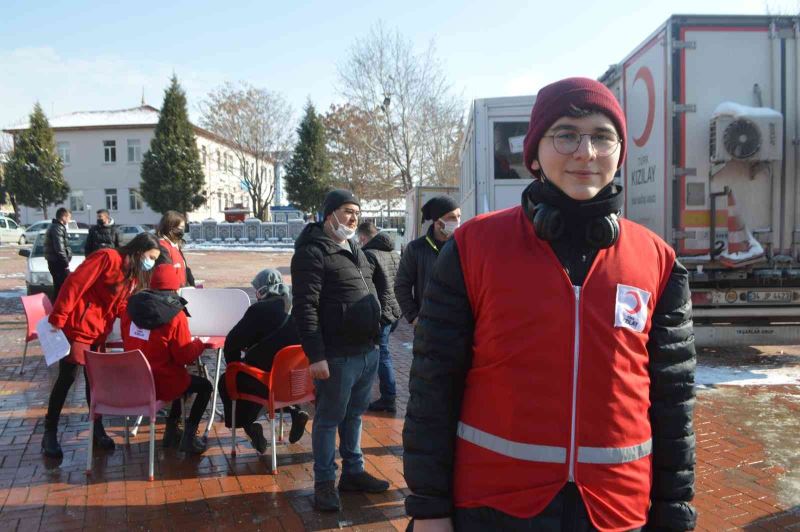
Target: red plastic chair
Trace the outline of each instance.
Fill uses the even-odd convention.
[[[96,414],[125,415],[125,442],[129,443],[127,415],[144,415],[149,417],[150,423],[149,458],[149,481],[154,480],[155,430],[156,413],[168,403],[157,400],[151,367],[142,352],[138,350],[115,353],[99,353],[86,350],[85,357],[91,396],[91,401],[89,413],[89,424],[90,428],[86,474],[90,474],[92,465],[93,420]]]
[[[308,370],[309,364],[301,345],[291,345],[280,350],[275,356],[271,371],[267,372],[240,362],[233,362],[227,365],[225,378],[227,391],[232,401],[232,444],[231,455],[236,456],[236,400],[246,400],[266,407],[271,426],[272,474],[277,474],[277,459],[275,414],[276,410],[288,406],[311,402],[315,398],[313,381]],[[246,374],[259,381],[269,389],[268,397],[260,396],[239,392],[236,385],[239,373]]]
[[[27,329],[24,350],[20,370],[20,374],[24,374],[24,366],[29,342],[38,339],[36,328],[37,323],[43,318],[52,312],[52,305],[46,294],[42,293],[26,296],[21,296],[22,303],[27,321]]]

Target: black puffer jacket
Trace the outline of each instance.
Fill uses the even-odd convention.
[[[426,235],[414,240],[407,245],[403,252],[394,285],[395,295],[404,316],[410,324],[417,318],[423,299],[424,291],[435,263],[438,257],[441,243],[437,243],[434,237],[433,226],[430,226]]]
[[[44,254],[46,261],[54,263],[68,267],[72,254],[71,248],[69,246],[66,226],[61,223],[56,219],[53,219],[45,234],[44,243]]]
[[[453,515],[452,490],[456,425],[460,415],[465,379],[471,365],[471,346],[474,324],[456,243],[452,241],[445,246],[438,260],[425,294],[424,302],[415,335],[409,388],[410,394],[403,434],[405,478],[412,493],[406,500],[407,513],[412,517],[429,518]],[[648,346],[650,359],[651,397],[650,421],[652,426],[653,464],[652,505],[647,526],[678,530],[694,529],[696,513],[689,503],[694,494],[695,439],[693,425],[695,353],[691,305],[687,270],[676,261],[667,285],[655,308]],[[564,510],[555,500],[540,516],[560,516]],[[539,525],[534,516],[529,524],[534,527]]]
[[[358,244],[348,240],[349,251],[345,250],[325,234],[322,223],[313,223],[306,226],[295,243],[295,251],[291,263],[291,272],[293,287],[293,305],[292,314],[306,354],[312,363],[331,357],[359,355],[373,349],[378,339],[380,318],[380,306],[373,280],[373,268]]]
[[[105,225],[96,224],[90,228],[84,250],[86,256],[99,249],[108,248],[116,248],[120,247],[119,234],[113,223]]]
[[[388,325],[400,319],[401,311],[394,292],[394,285],[400,261],[400,256],[394,249],[394,239],[387,233],[381,232],[371,239],[362,249],[375,269],[374,279],[381,306],[381,325]]]

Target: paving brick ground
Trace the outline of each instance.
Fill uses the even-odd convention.
[[[388,493],[379,495],[344,495],[342,513],[322,515],[312,511],[312,464],[309,432],[296,444],[279,447],[279,474],[271,476],[268,456],[257,456],[240,433],[237,458],[229,457],[231,433],[218,422],[210,436],[210,448],[204,456],[190,459],[175,451],[157,449],[156,481],[147,482],[147,428],[143,428],[126,449],[122,445],[122,418],[110,418],[106,424],[119,447],[112,453],[95,453],[92,477],[85,476],[87,420],[82,381],[76,382],[63,413],[60,436],[65,455],[62,461],[46,460],[39,451],[51,375],[42,360],[38,345],[33,344],[25,376],[18,375],[24,323],[18,300],[0,297],[0,530],[132,529],[137,530],[403,530],[406,525],[402,502],[407,490],[402,475],[401,431],[406,402],[412,330],[404,324],[392,336],[392,349],[399,387],[400,407],[397,415],[366,415],[362,442],[369,471],[392,482]],[[722,386],[700,391],[696,419],[698,450],[697,504],[701,530],[761,530],[800,529],[800,454],[797,443],[800,426],[800,389],[796,386],[748,387]],[[206,280],[206,286],[244,286],[256,270],[269,265],[288,269],[288,255],[218,253],[190,254],[190,263]],[[0,290],[6,294],[20,287],[20,263],[6,247],[0,251]],[[158,439],[163,431],[163,420],[159,419]]]

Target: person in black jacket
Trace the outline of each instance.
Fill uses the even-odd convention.
[[[503,309],[496,291],[497,278],[467,270],[458,234],[441,252],[428,285],[415,334],[406,421],[403,432],[404,472],[411,494],[406,500],[406,512],[413,518],[410,528],[418,532],[437,530],[593,530],[600,527],[588,513],[579,477],[568,477],[553,499],[537,514],[529,516],[510,515],[493,507],[493,501],[461,508],[454,503],[454,463],[458,462],[456,447],[475,445],[493,457],[521,457],[541,448],[533,442],[462,432],[462,401],[468,386],[470,397],[481,396],[474,383],[493,365],[507,365],[511,373],[526,364],[505,351],[473,368],[473,355],[478,339],[520,344],[531,331],[520,330],[513,339],[496,339],[482,324],[511,309]],[[521,211],[496,213],[522,222],[514,227],[538,241],[527,250],[541,250],[540,240],[553,251],[539,263],[558,259],[577,295],[591,275],[593,266],[619,251],[621,188],[612,183],[614,173],[624,158],[625,118],[611,92],[594,80],[571,78],[543,88],[537,96],[525,144],[525,162],[537,178],[523,193]],[[636,393],[649,399],[649,414],[636,421],[650,426],[652,447],[642,446],[642,459],[623,453],[591,464],[615,464],[635,460],[652,460],[649,507],[637,508],[645,517],[647,530],[691,530],[696,524],[696,512],[690,503],[694,494],[695,440],[693,426],[695,352],[688,273],[678,260],[662,265],[665,284],[653,306],[645,353],[635,354],[645,360],[649,380],[625,381],[626,358],[607,361],[615,365],[620,381],[649,388]],[[515,411],[515,402],[537,402],[536,390],[513,390],[501,407]],[[535,478],[520,479],[518,504],[544,489]],[[554,329],[545,319],[539,336],[572,334],[570,330]],[[539,343],[519,352],[540,358],[549,351]],[[598,316],[609,328],[627,326],[615,322],[613,311]],[[459,487],[474,482],[487,482],[473,473],[459,477]],[[486,227],[492,216],[471,222],[463,230]],[[564,464],[565,457],[540,460],[525,457],[516,459]],[[659,265],[632,261],[635,267],[658,271]],[[565,289],[570,299],[566,307],[585,303]],[[575,379],[580,371],[581,350],[576,346]],[[569,408],[566,421],[558,411],[559,427],[569,427]],[[552,435],[558,427],[540,427],[539,433]],[[489,297],[495,316],[489,316],[484,303]],[[531,306],[553,304],[547,301],[530,301]],[[519,278],[518,283],[536,283],[535,279]],[[581,319],[575,310],[576,336]],[[612,473],[605,482],[620,481]],[[574,383],[563,395],[574,394]],[[602,287],[617,280],[602,279]],[[576,459],[569,455],[570,472]],[[497,271],[514,267],[499,264]],[[515,419],[515,423],[525,424],[527,419]],[[632,338],[621,333],[619,341]],[[590,450],[621,450],[586,447]]]
[[[439,253],[445,243],[449,240],[460,223],[461,211],[455,200],[445,195],[433,197],[422,206],[423,221],[432,220],[426,234],[410,242],[404,249],[395,280],[394,291],[403,315],[409,323],[415,324],[423,300],[425,287]]]
[[[391,356],[389,349],[389,335],[396,327],[401,315],[401,311],[394,294],[394,284],[401,256],[394,250],[394,239],[386,232],[379,232],[374,223],[370,222],[365,222],[359,225],[357,232],[363,250],[375,271],[375,283],[381,305],[381,328],[379,348],[380,355],[378,373],[380,397],[369,405],[368,410],[373,411],[386,411],[392,413],[396,412],[396,385]]]
[[[227,335],[224,347],[225,363],[242,362],[267,372],[271,370],[275,355],[284,347],[301,343],[291,314],[291,290],[284,282],[279,270],[265,269],[258,273],[251,282],[256,291],[257,302],[250,306],[242,318]],[[267,443],[262,426],[255,422],[262,410],[261,405],[240,399],[237,403],[236,428],[244,428],[254,447],[260,454],[266,451]],[[296,406],[287,407],[292,419],[289,442],[294,443],[301,440],[309,415]],[[267,398],[269,390],[246,375],[240,375],[237,384],[239,391]],[[225,374],[220,377],[220,395],[223,401],[226,427],[231,427],[231,401],[226,389]]]
[[[71,213],[68,209],[61,207],[56,211],[56,216],[52,221],[45,234],[44,243],[44,255],[48,265],[48,269],[53,279],[53,301],[55,301],[66,278],[70,272],[69,267],[72,254],[68,239],[67,225],[71,219]]]
[[[97,223],[89,229],[89,231],[84,250],[86,256],[99,249],[108,248],[120,248],[120,242],[119,234],[114,225],[114,221],[110,217],[108,210],[104,209],[97,210]]]
[[[337,429],[340,437],[339,451],[342,458],[342,473],[338,487],[342,491],[382,492],[388,489],[390,483],[374,477],[364,470],[364,459],[360,448],[361,418],[368,406],[371,386],[377,370],[378,356],[375,346],[379,333],[381,314],[380,305],[372,278],[373,268],[358,244],[353,241],[360,213],[360,204],[350,191],[334,190],[326,195],[323,203],[324,221],[306,225],[296,242],[291,264],[293,287],[293,305],[292,312],[304,350],[310,362],[310,374],[315,379],[316,405],[312,434],[315,486],[314,504],[316,509],[322,511],[339,511],[340,503],[335,487],[336,470],[335,449]]]

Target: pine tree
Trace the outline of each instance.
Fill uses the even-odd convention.
[[[159,119],[149,151],[144,154],[141,171],[141,191],[143,198],[154,211],[164,213],[170,209],[185,213],[192,211],[204,204],[206,200],[204,190],[205,180],[193,128],[188,118],[186,97],[176,78],[173,74],[170,85],[166,92]]]
[[[305,212],[319,212],[325,194],[330,186],[330,170],[331,166],[326,147],[326,142],[323,123],[320,116],[316,112],[313,104],[308,102],[305,109],[305,115],[297,130],[298,142],[286,170],[285,181],[287,196],[290,202]]]
[[[21,204],[41,209],[44,217],[48,218],[47,205],[64,202],[70,189],[63,177],[63,163],[57,155],[54,134],[38,102],[30,116],[30,127],[19,134],[15,139],[15,145],[6,166],[4,179],[6,188],[16,199]]]

